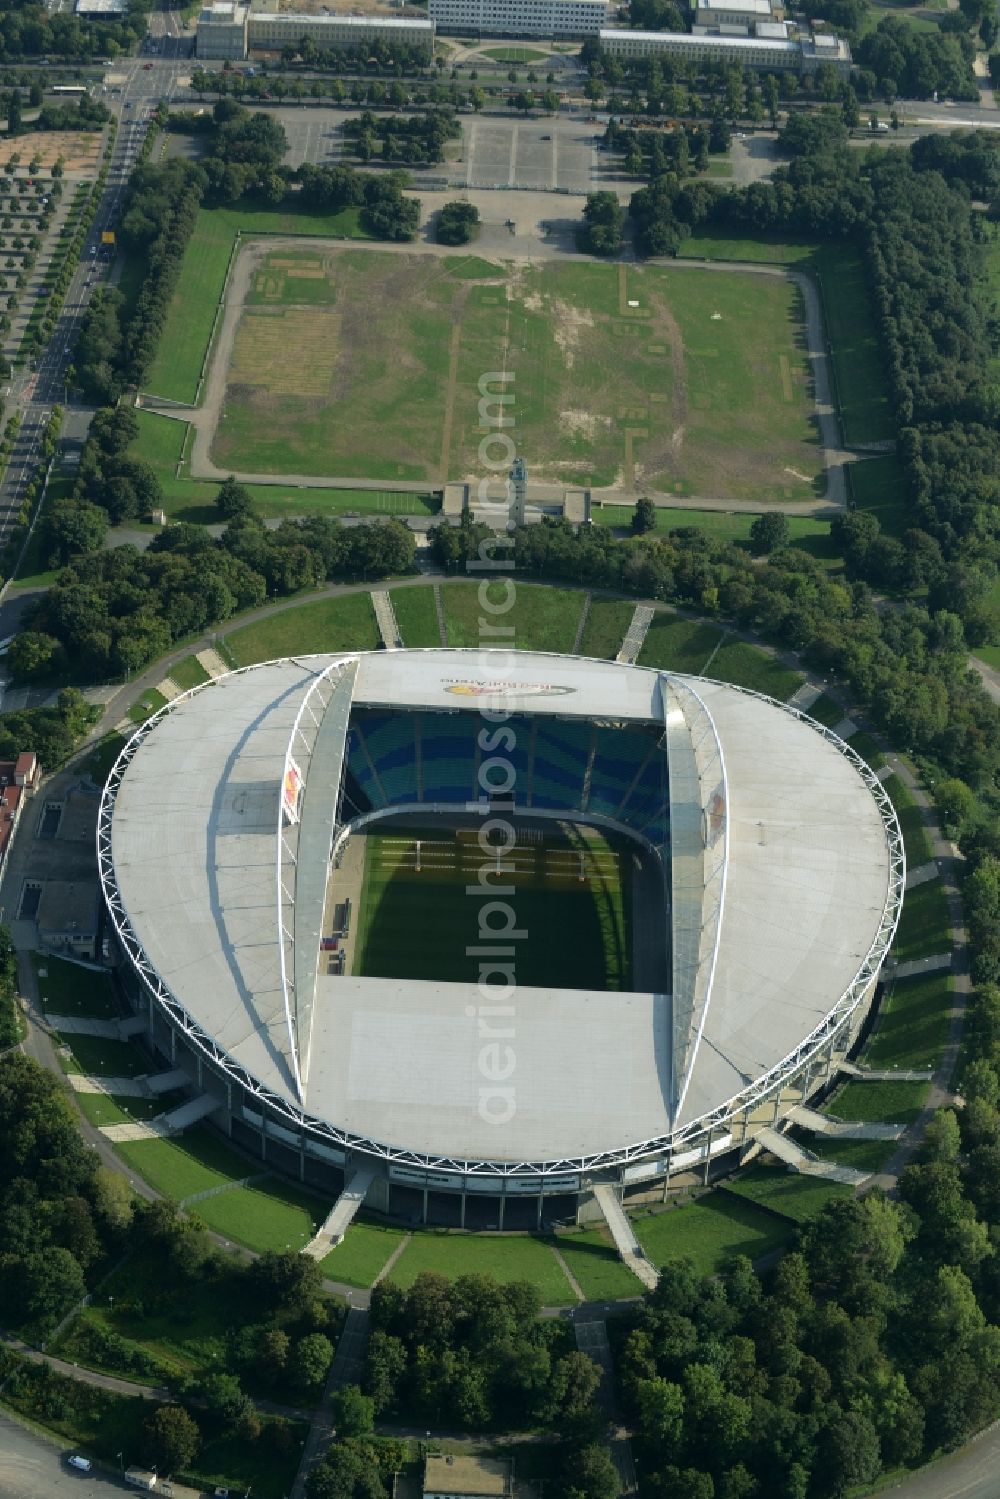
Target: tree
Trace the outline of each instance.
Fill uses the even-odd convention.
[[[107,513],[101,508],[84,500],[65,499],[52,502],[47,508],[43,524],[44,543],[49,567],[65,566],[74,555],[101,550],[109,528]]]
[[[220,486],[215,499],[216,508],[221,516],[228,521],[253,513],[253,500],[249,489],[237,481],[232,473]]]
[[[10,1288],[11,1300],[6,1313],[36,1337],[46,1336],[85,1294],[86,1287],[82,1269],[74,1255],[66,1248],[45,1248],[28,1255],[21,1262],[12,1278],[14,1283]]]
[[[8,650],[7,665],[12,677],[18,681],[29,681],[52,676],[65,669],[65,652],[59,640],[47,633],[28,630],[18,634]]]
[[[292,1368],[293,1377],[306,1386],[319,1386],[325,1379],[333,1359],[333,1346],[329,1339],[320,1333],[311,1333],[301,1338],[295,1346]]]
[[[148,1464],[168,1473],[187,1468],[192,1462],[200,1447],[201,1433],[196,1421],[184,1408],[174,1405],[159,1406],[143,1427],[143,1453]]]
[[[447,204],[442,208],[438,218],[437,235],[439,242],[451,245],[458,245],[466,243],[473,237],[480,222],[479,210],[472,204],[461,201]]]
[[[563,1470],[560,1476],[561,1493],[567,1499],[615,1499],[619,1492],[619,1485],[617,1471],[606,1448],[596,1445],[589,1445],[569,1453],[563,1462]]]
[[[642,535],[654,530],[656,526],[656,507],[654,502],[647,497],[641,497],[636,503],[631,520],[631,530],[633,535]]]
[[[753,551],[757,554],[766,554],[787,545],[790,534],[788,519],[782,512],[772,512],[762,514],[755,518],[750,529],[750,540]]]
[[[364,1394],[357,1385],[346,1385],[335,1391],[331,1401],[331,1408],[334,1427],[340,1437],[355,1437],[364,1435],[374,1431],[375,1404],[372,1398]]]
[[[293,1251],[265,1251],[250,1267],[249,1278],[267,1306],[300,1315],[309,1304],[320,1299],[322,1288],[322,1274],[316,1261]]]

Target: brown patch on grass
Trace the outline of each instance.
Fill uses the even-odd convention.
[[[238,390],[253,389],[258,400],[263,391],[274,397],[330,398],[342,353],[341,316],[337,309],[311,306],[299,308],[247,308],[237,330],[227,382],[227,398],[239,399]]]
[[[72,131],[68,132],[40,132],[0,141],[0,166],[6,166],[12,155],[19,154],[22,166],[35,158],[39,160],[43,169],[48,169],[61,157],[66,171],[85,171],[96,166],[99,155],[102,137],[100,131],[87,132]]]

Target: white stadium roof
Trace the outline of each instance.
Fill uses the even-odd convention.
[[[114,923],[148,983],[204,1050],[288,1114],[338,1141],[410,1161],[560,1167],[639,1159],[687,1131],[787,1063],[848,995],[856,1004],[877,970],[897,917],[902,858],[886,836],[891,815],[878,783],[829,731],[767,699],[715,682],[580,658],[533,653],[430,650],[288,659],[235,673],[172,702],[132,738],[107,784],[99,834],[102,874]],[[503,707],[513,712],[663,724],[670,765],[673,995],[517,988],[515,995],[516,1110],[502,1126],[479,1117],[479,993],[474,985],[331,976],[318,972],[318,937],[349,714],[354,705],[431,708]],[[281,792],[290,757],[302,768],[305,788],[294,863],[280,860]]]

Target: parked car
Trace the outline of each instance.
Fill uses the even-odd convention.
[[[66,1459],[69,1466],[81,1472],[90,1472],[92,1468],[92,1461],[83,1456],[78,1454],[72,1454]]]

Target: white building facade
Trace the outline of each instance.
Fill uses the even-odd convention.
[[[596,36],[608,20],[609,0],[428,0],[428,16],[440,32],[493,37],[508,36],[514,37],[577,38]]]
[[[599,35],[601,47],[608,56],[624,61],[652,56],[669,57],[692,64],[741,66],[755,70],[802,73],[812,72],[825,63],[846,77],[853,67],[850,47],[842,39],[832,36],[778,39],[770,37],[652,32],[604,28]]]
[[[249,6],[229,0],[217,0],[214,4],[203,9],[198,21],[196,52],[200,60],[242,61],[253,51],[280,51],[286,46],[296,46],[307,36],[319,50],[352,49],[379,41],[400,45],[433,49],[434,22],[420,17],[358,16],[342,14],[311,14],[269,9],[269,0]]]

